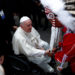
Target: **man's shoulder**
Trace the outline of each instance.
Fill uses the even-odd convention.
[[[21,34],[22,30],[21,31],[21,27],[18,27],[14,34],[17,35],[17,34]]]
[[[21,36],[20,29],[19,27],[15,32],[13,36],[13,37],[18,38],[22,37]]]
[[[36,36],[39,36],[40,35],[38,31],[33,27],[32,30],[32,34]]]

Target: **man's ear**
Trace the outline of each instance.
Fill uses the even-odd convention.
[[[20,27],[23,28],[23,26],[24,25],[20,24]]]

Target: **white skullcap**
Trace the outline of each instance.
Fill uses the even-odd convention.
[[[25,16],[24,16],[20,19],[20,23],[21,23],[25,21],[31,19],[29,17]]]

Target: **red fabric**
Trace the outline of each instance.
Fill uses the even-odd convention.
[[[75,34],[71,33],[67,33],[69,34],[65,34],[63,40],[63,42],[62,51],[56,52],[55,57],[56,60],[60,62],[62,61],[63,55],[68,53],[71,49],[75,43]],[[75,46],[74,48],[68,55],[68,57],[66,61],[69,61],[75,54]]]
[[[63,30],[61,31],[65,33],[67,30],[67,28],[65,27],[62,29]]]
[[[71,61],[70,66],[72,70],[73,73],[75,73],[75,56]]]
[[[61,22],[56,18],[55,19],[55,27],[62,27],[63,26]]]
[[[57,27],[62,27],[63,26],[61,22],[56,18],[52,19],[50,19],[50,21],[52,24],[52,26]],[[54,22],[54,20],[55,20],[55,21]]]
[[[63,43],[61,42],[59,42],[59,47],[62,47]]]
[[[62,27],[63,26],[61,22],[55,17],[54,13],[50,10],[49,12],[50,14],[49,13],[50,18],[49,21],[51,22],[52,26],[57,27]],[[45,13],[47,14],[46,11]],[[48,9],[47,8],[47,10],[48,10]]]

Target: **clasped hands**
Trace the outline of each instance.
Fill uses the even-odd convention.
[[[52,52],[50,52],[50,49],[49,49],[45,51],[45,55],[51,56],[51,58],[56,50],[56,48],[53,48]]]

